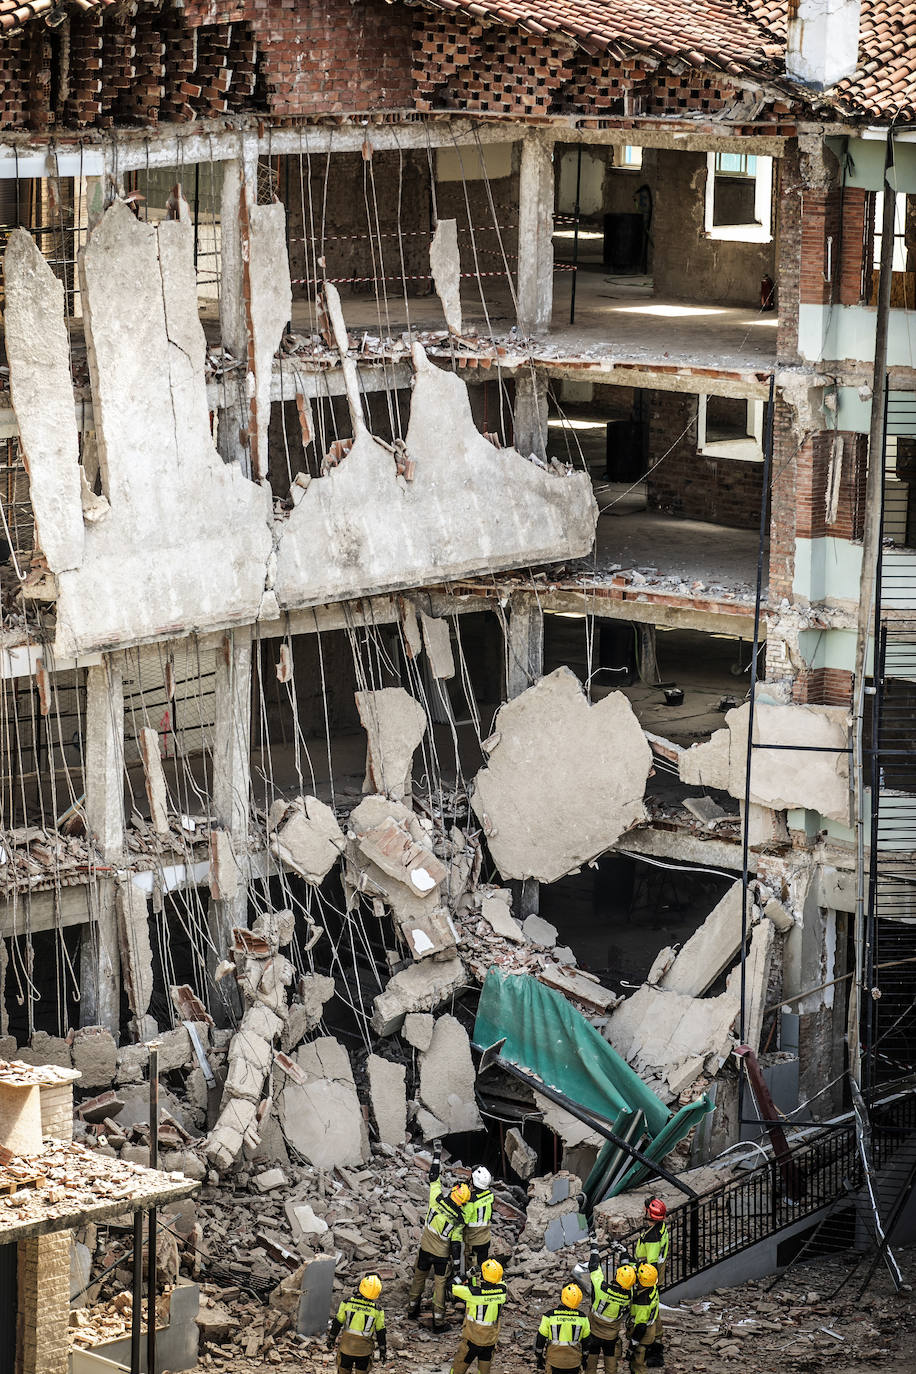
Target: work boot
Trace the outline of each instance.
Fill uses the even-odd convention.
[[[441,1332],[446,1330],[448,1325],[445,1319],[445,1312],[434,1310],[433,1315],[432,1328],[434,1332]]]
[[[660,1368],[664,1366],[664,1358],[663,1345],[661,1341],[654,1341],[648,1348],[646,1355],[646,1367],[651,1368]]]
[[[420,1314],[421,1298],[411,1300],[408,1306],[407,1313],[408,1319],[413,1320],[417,1320]]]

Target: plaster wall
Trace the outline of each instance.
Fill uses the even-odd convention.
[[[775,278],[775,243],[748,243],[715,239],[706,233],[704,227],[707,158],[705,153],[658,150],[653,225],[655,291],[661,296],[725,304],[750,305],[759,303],[761,280],[765,273]]]

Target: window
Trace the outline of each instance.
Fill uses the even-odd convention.
[[[772,239],[772,206],[773,158],[740,153],[718,152],[707,154],[707,174],[705,200],[705,231],[710,238],[738,241],[767,242]]]
[[[894,233],[894,246],[892,272],[905,272],[907,268],[907,255],[905,222],[908,196],[898,194],[896,198]],[[873,267],[880,268],[882,233],[884,206],[884,194],[879,191],[874,194],[874,246]]]
[[[753,155],[738,153],[720,153],[715,154],[715,173],[732,177],[755,178],[757,169],[757,158]]]
[[[618,150],[614,161],[620,166],[624,168],[638,169],[642,168],[643,153],[643,148],[638,145],[626,145]]]
[[[732,458],[747,461],[762,461],[763,455],[762,447],[764,404],[762,400],[711,395],[700,395],[698,399],[698,452],[707,456]]]

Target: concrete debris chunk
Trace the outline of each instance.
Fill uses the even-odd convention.
[[[288,1079],[279,1096],[279,1112],[282,1129],[289,1144],[314,1165],[329,1169],[339,1164],[347,1165],[360,1164],[368,1158],[368,1138],[347,1051],[332,1037],[322,1037],[299,1048],[294,1057],[307,1078],[304,1086]]]
[[[745,964],[746,999],[745,1004],[745,1041],[755,1052],[759,1050],[776,929],[772,922],[764,920],[755,927]],[[739,964],[728,976],[727,989],[740,1000],[741,969]]]
[[[410,1013],[405,1017],[401,1032],[402,1038],[415,1048],[424,1051],[428,1049],[432,1041],[435,1023],[434,1017],[428,1013]]]
[[[671,1101],[675,1094],[668,1080],[681,1082],[681,1092],[703,1072],[705,1062],[711,1060],[719,1068],[734,1046],[733,1026],[740,1011],[740,997],[730,990],[711,998],[697,998],[643,984],[610,1015],[604,1033],[609,1042],[665,1101]],[[685,1064],[689,1066],[689,1083],[682,1082]]]
[[[524,930],[510,914],[511,894],[503,889],[497,889],[481,898],[481,914],[495,934],[516,944],[523,945],[527,939]]]
[[[702,996],[733,961],[741,948],[742,938],[742,882],[738,881],[732,885],[699,927],[683,946],[670,968],[657,982],[663,988],[696,997]],[[752,897],[748,892],[747,907],[747,925],[749,929],[754,919],[754,907]]]
[[[447,870],[431,849],[414,841],[406,828],[390,815],[379,825],[359,836],[358,845],[364,855],[390,876],[407,885],[414,894],[427,898],[447,876]]]
[[[429,257],[434,286],[441,303],[448,327],[452,334],[462,335],[462,315],[460,295],[460,258],[457,233],[457,221],[453,219],[441,219],[437,221],[435,232],[430,244]]]
[[[255,1175],[252,1180],[254,1187],[261,1193],[267,1193],[276,1188],[287,1186],[288,1180],[282,1169],[274,1168]]]
[[[328,1231],[328,1223],[314,1212],[313,1207],[303,1199],[294,1198],[287,1201],[284,1205],[285,1211],[288,1218],[296,1241],[314,1236],[320,1236]]]
[[[237,895],[239,887],[239,870],[229,832],[220,828],[212,827],[209,834],[210,866],[209,883],[211,896],[216,900],[230,901]]]
[[[604,1015],[615,1008],[623,999],[619,995],[604,987],[596,980],[586,974],[577,972],[567,967],[548,963],[543,970],[536,975],[539,981],[563,994],[582,1006],[592,1014]]]
[[[713,829],[717,822],[729,814],[710,797],[705,795],[696,798],[690,797],[685,798],[683,803],[686,810],[698,820],[707,828]]]
[[[148,1010],[153,989],[152,952],[149,935],[149,909],[146,894],[128,877],[116,879],[116,904],[121,964],[128,1001],[135,1024]]]
[[[112,1084],[116,1073],[118,1052],[115,1040],[109,1031],[101,1026],[81,1028],[75,1032],[72,1048],[73,1066],[81,1075],[81,1088],[109,1088]]]
[[[455,677],[455,664],[451,646],[450,621],[445,618],[435,618],[420,611],[423,639],[433,679],[449,679]]]
[[[287,808],[284,817],[269,841],[270,852],[279,861],[314,885],[319,885],[331,870],[346,845],[346,838],[331,807],[312,796],[297,797]]]
[[[723,791],[729,791],[730,730],[721,729],[714,732],[708,741],[693,745],[679,755],[678,764],[680,780],[686,784]]]
[[[448,1133],[483,1129],[483,1123],[477,1108],[475,1097],[476,1076],[471,1056],[469,1036],[455,1016],[443,1015],[436,1020],[430,1047],[420,1054],[420,1098],[423,1103],[446,1127]]]
[[[448,1126],[426,1108],[420,1107],[416,1112],[415,1116],[416,1124],[420,1128],[424,1141],[429,1141],[439,1139],[448,1133]]]
[[[367,1062],[371,1105],[380,1141],[387,1145],[397,1146],[403,1144],[407,1137],[406,1072],[405,1066],[371,1054]]]
[[[420,703],[401,687],[393,687],[370,691],[358,691],[355,695],[358,712],[367,736],[367,770],[364,791],[368,793],[384,793],[399,801],[410,796],[412,789],[411,777],[414,754],[426,732],[426,715]]]
[[[556,945],[558,932],[555,926],[536,915],[530,915],[523,922],[521,928],[526,940],[533,944],[539,945],[545,948],[552,948]]]
[[[148,727],[142,727],[137,734],[143,766],[146,792],[150,810],[151,825],[158,834],[167,834],[170,828],[167,811],[167,792],[165,778],[161,759],[159,735],[157,731]]]
[[[505,1141],[506,1156],[510,1167],[517,1176],[525,1181],[531,1178],[536,1171],[538,1159],[537,1152],[525,1142],[518,1128],[513,1126],[506,1132]]]
[[[646,819],[643,797],[653,755],[627,698],[617,691],[590,706],[578,680],[568,668],[561,667],[500,708],[495,722],[499,739],[474,781],[470,803],[485,832],[492,857],[502,877],[553,882],[608,849],[626,830]]]
[[[439,961],[428,959],[402,970],[391,978],[386,987],[374,1000],[372,1028],[380,1037],[390,1035],[399,1030],[408,1012],[435,1010],[466,983],[466,973],[461,960],[455,957]]]

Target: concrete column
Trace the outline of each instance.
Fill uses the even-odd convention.
[[[209,911],[210,936],[215,948],[208,951],[208,962],[214,967],[225,956],[233,927],[247,927],[248,889],[248,840],[250,796],[251,687],[252,651],[250,627],[226,633],[216,658],[214,739],[213,744],[213,820],[228,832],[239,871],[238,892],[232,897],[211,900]],[[235,1002],[234,991],[224,979],[218,988]],[[210,1009],[216,1017],[224,1004],[221,998]]]
[[[249,407],[247,388],[248,337],[245,306],[245,268],[239,200],[244,192],[247,164],[242,158],[225,162],[221,198],[221,244],[220,329],[223,345],[236,359],[244,362],[246,367],[229,374],[220,388],[220,403],[217,415],[217,446],[225,463],[238,463],[246,475],[250,476]]]
[[[509,600],[507,642],[507,696],[511,699],[518,696],[543,675],[544,655],[543,613],[534,595],[512,596]],[[539,885],[537,881],[529,879],[510,883],[516,915],[522,919],[539,911]]]
[[[87,669],[86,743],[85,756],[85,807],[88,827],[105,865],[116,866],[123,860],[125,823],[124,810],[124,707],[121,663],[114,656],[106,656],[102,664]],[[115,887],[113,880],[104,877],[96,884],[97,908],[95,915],[82,929],[80,980],[81,994],[80,1025],[104,1025],[117,1039],[119,1030],[121,982]]]
[[[541,134],[532,132],[522,142],[519,195],[518,260],[517,290],[518,296],[518,325],[524,335],[544,332],[549,326],[552,309],[553,283],[553,252],[552,241],[555,192],[552,145]]]
[[[533,454],[542,459],[546,458],[548,424],[547,373],[542,369],[526,367],[518,371],[515,384],[515,402],[513,418],[514,444],[517,450],[525,456]]]

